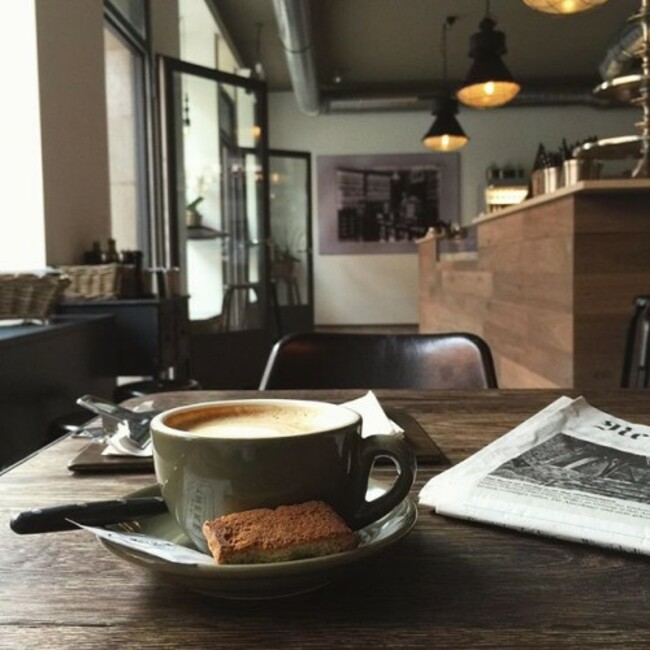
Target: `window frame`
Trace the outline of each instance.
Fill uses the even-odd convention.
[[[136,121],[136,143],[138,176],[143,183],[138,192],[138,211],[137,236],[143,250],[144,264],[154,266],[160,257],[158,241],[157,192],[157,175],[155,169],[155,161],[156,141],[154,125],[155,117],[155,96],[151,34],[151,18],[149,0],[142,0],[144,7],[144,25],[145,37],[140,33],[120,10],[109,0],[104,0],[104,26],[112,31],[141,61],[139,76],[135,81]]]

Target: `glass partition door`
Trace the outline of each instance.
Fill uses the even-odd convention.
[[[277,302],[282,333],[312,330],[314,324],[311,208],[311,155],[307,152],[270,149],[269,155],[270,193],[270,277]]]
[[[201,331],[215,333],[266,330],[268,295],[266,277],[267,255],[264,243],[268,210],[266,93],[264,83],[163,57],[168,198],[167,202],[168,250],[169,265],[180,267],[183,287],[189,295],[189,318]]]

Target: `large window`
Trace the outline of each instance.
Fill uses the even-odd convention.
[[[179,0],[180,32],[180,57],[183,61],[219,70],[223,72],[236,73],[241,66],[222,34],[213,12],[212,4],[202,0]]]
[[[106,0],[110,10],[116,11],[120,16],[141,38],[146,40],[147,36],[147,23],[146,0]]]
[[[146,3],[142,0],[106,0],[106,20],[104,33],[105,67],[109,157],[111,213],[111,234],[117,243],[118,250],[137,250],[148,252],[149,240],[150,201],[148,163],[148,133],[146,115],[147,52]]]

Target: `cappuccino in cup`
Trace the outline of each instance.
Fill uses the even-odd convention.
[[[174,408],[159,414],[151,423],[154,465],[161,492],[170,512],[196,546],[208,552],[202,531],[202,522],[230,513],[257,508],[296,504],[311,500],[322,500],[334,508],[355,530],[380,518],[399,504],[408,494],[415,476],[415,458],[404,439],[382,435],[361,438],[361,416],[350,409],[337,405],[305,400],[253,399],[203,403]],[[394,484],[380,497],[372,501],[365,500],[370,472],[376,458],[391,457],[398,467],[398,474]]]
[[[167,424],[172,427],[199,435],[217,438],[226,438],[249,439],[303,435],[327,429],[336,424],[336,418],[342,415],[349,420],[348,413],[341,413],[338,409],[331,411],[302,407],[292,403],[288,405],[274,404],[246,403],[223,408],[216,414],[213,408],[198,409],[189,413],[183,412],[169,418]]]

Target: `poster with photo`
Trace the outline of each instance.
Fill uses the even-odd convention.
[[[442,222],[451,223],[459,220],[459,175],[460,159],[458,154],[400,154],[402,155],[318,156],[319,244],[321,254],[371,254],[416,253],[415,241],[424,235],[428,229]]]

